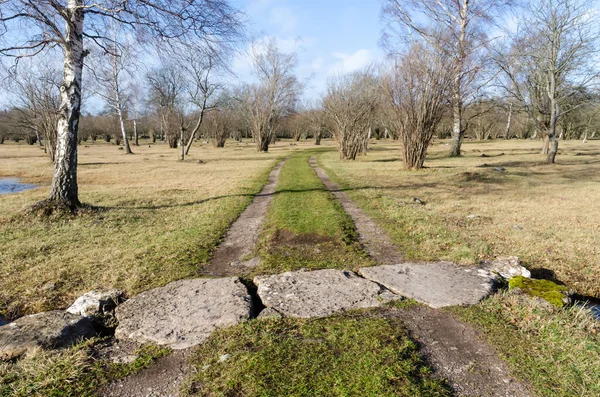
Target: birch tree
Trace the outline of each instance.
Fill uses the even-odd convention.
[[[0,3],[0,55],[17,59],[34,56],[54,48],[61,48],[64,60],[64,75],[61,87],[61,103],[57,126],[57,139],[56,158],[51,190],[49,198],[35,207],[50,213],[57,209],[75,211],[80,205],[77,181],[77,136],[81,106],[82,78],[84,60],[93,44],[103,47],[103,43],[110,39],[103,30],[107,20],[114,19],[141,41],[148,41],[155,37],[160,45],[176,40],[202,40],[218,46],[222,43],[229,43],[240,36],[240,19],[237,11],[230,6],[228,0],[150,0],[146,1],[124,0],[5,0]]]
[[[125,36],[122,27],[117,20],[109,20],[107,31],[110,41],[104,44],[107,51],[98,51],[92,58],[90,69],[95,81],[94,93],[103,99],[109,108],[117,117],[124,147],[126,154],[133,154],[130,145],[125,126],[125,121],[132,94],[131,82],[135,73],[137,57],[134,44],[131,39]]]
[[[216,80],[214,75],[218,65],[216,65],[217,59],[213,54],[208,54],[204,57],[200,56],[199,51],[189,51],[180,60],[179,64],[184,73],[187,80],[186,89],[189,101],[195,109],[196,115],[193,129],[189,132],[188,136],[182,136],[182,145],[184,145],[180,159],[183,160],[185,156],[189,154],[192,144],[198,133],[205,119],[207,113],[217,108],[217,103],[214,99],[222,88],[221,84]],[[185,130],[190,130],[188,126]]]
[[[403,42],[410,42],[414,34],[432,44],[444,42],[445,55],[452,60],[451,68],[453,75],[452,86],[452,114],[453,118],[451,156],[460,156],[460,149],[466,128],[463,119],[465,108],[485,85],[487,81],[485,74],[487,59],[487,51],[490,40],[486,32],[493,26],[494,21],[512,1],[508,0],[384,0],[383,13],[389,23],[383,38],[389,52],[394,56],[398,51],[398,43],[394,41],[399,38]]]
[[[530,85],[530,103],[544,121],[546,141],[545,148],[547,153],[546,162],[550,164],[554,163],[559,147],[559,136],[557,126],[560,120],[565,114],[578,108],[578,106],[567,106],[583,87],[588,87],[594,84],[598,76],[598,61],[600,34],[597,19],[598,15],[593,2],[585,0],[539,0],[529,4],[527,13],[522,21],[518,52],[518,61],[526,67],[526,78]]]

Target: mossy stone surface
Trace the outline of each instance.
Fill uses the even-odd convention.
[[[559,285],[549,280],[532,279],[521,276],[510,278],[509,285],[510,289],[518,288],[529,295],[541,298],[558,307],[563,307],[565,304],[563,300],[566,296],[568,291],[567,287]]]

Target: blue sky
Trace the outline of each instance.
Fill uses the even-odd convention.
[[[282,52],[298,48],[299,62],[296,75],[303,81],[308,81],[306,98],[317,98],[324,90],[328,78],[342,72],[348,72],[359,69],[384,58],[384,54],[379,45],[382,23],[380,19],[380,11],[381,3],[377,0],[238,0],[235,4],[248,15],[250,32],[259,39],[267,36],[276,38]],[[251,67],[246,54],[240,54],[233,64],[233,69],[241,79],[249,79]]]

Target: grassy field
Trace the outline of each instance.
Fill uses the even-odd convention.
[[[333,196],[324,186],[308,163],[308,159],[317,152],[310,150],[296,154],[289,159],[281,171],[274,198],[270,207],[258,249],[258,254],[262,260],[261,265],[254,272],[258,274],[277,273],[304,268],[310,269],[329,268],[354,268],[370,265],[370,261],[357,242],[357,235],[353,222]]]
[[[255,320],[215,332],[207,342],[199,347],[192,360],[198,372],[193,383],[198,386],[191,395],[264,397],[271,396],[307,397],[358,396],[366,397],[419,396],[451,396],[450,392],[443,382],[432,378],[430,369],[421,359],[416,344],[409,339],[406,331],[400,322],[358,312],[316,320],[276,319]],[[220,357],[226,354],[231,355],[227,361],[221,361]]]
[[[207,261],[222,235],[259,190],[276,161],[290,150],[290,146],[275,146],[269,154],[257,154],[252,144],[237,145],[233,143],[226,148],[194,147],[187,162],[177,162],[177,152],[162,144],[134,147],[135,155],[125,155],[113,145],[100,143],[81,146],[79,153],[79,173],[80,197],[83,202],[101,207],[100,212],[70,219],[44,220],[22,215],[23,210],[48,194],[53,165],[38,147],[10,144],[0,145],[0,176],[22,177],[25,182],[40,184],[40,188],[26,192],[0,196],[0,315],[10,319],[25,314],[68,306],[77,296],[94,288],[120,288],[132,294],[176,280],[197,275],[200,267]],[[203,159],[206,164],[198,164],[196,159]]]
[[[574,141],[562,142],[556,166],[542,165],[543,157],[539,153],[540,141],[465,142],[463,158],[447,158],[447,142],[434,142],[425,164],[427,168],[420,171],[403,170],[398,144],[386,142],[376,142],[367,156],[352,162],[340,162],[336,152],[325,152],[317,158],[329,175],[343,186],[354,200],[386,230],[409,259],[445,259],[467,264],[477,263],[481,259],[497,255],[517,255],[535,275],[558,279],[582,294],[600,297],[600,284],[596,277],[600,270],[600,227],[600,212],[598,208],[600,196],[600,141],[591,141],[586,144]],[[416,197],[424,201],[427,205],[414,205],[411,200]],[[494,167],[504,167],[501,173]]]
[[[501,356],[509,362],[515,375],[525,380],[534,387],[540,397],[577,396],[593,397],[600,396],[600,324],[591,318],[587,312],[576,306],[561,310],[550,310],[547,306],[520,296],[498,294],[475,306],[463,308],[450,308],[452,312],[482,331]]]
[[[562,143],[557,166],[543,165],[537,141],[465,142],[463,158],[448,159],[446,141],[433,144],[424,171],[404,171],[397,142],[373,141],[369,155],[354,162],[339,161],[334,142],[326,141],[321,149],[305,142],[295,146],[280,142],[267,154],[257,154],[252,144],[229,143],[225,149],[196,145],[187,162],[177,162],[177,152],[158,144],[135,147],[136,155],[126,156],[113,145],[99,143],[80,146],[79,175],[81,201],[100,207],[100,211],[70,218],[32,219],[23,210],[47,195],[53,168],[39,147],[10,143],[0,146],[0,176],[21,177],[26,182],[40,184],[40,189],[0,196],[0,315],[9,319],[25,314],[68,306],[78,295],[95,288],[122,288],[130,295],[178,279],[197,276],[227,229],[263,185],[271,168],[283,157],[290,157],[282,171],[257,251],[263,262],[255,273],[274,273],[302,268],[353,268],[372,264],[357,244],[354,224],[308,165],[308,158],[315,153],[320,164],[392,238],[409,260],[447,259],[468,265],[496,255],[518,255],[535,276],[556,279],[583,294],[600,297],[600,284],[595,276],[600,270],[600,211],[596,211],[600,190],[600,141]],[[371,395],[444,396],[450,393],[442,381],[435,380],[400,322],[362,312],[315,320],[254,320],[216,333],[194,355],[196,394],[254,396]],[[531,384],[539,396],[599,396],[600,340],[598,323],[577,308],[549,309],[514,295],[501,293],[473,307],[450,309],[453,314],[476,326],[512,367],[516,376]],[[131,366],[116,367],[93,359],[97,340],[67,350],[31,353],[19,361],[0,364],[0,396],[91,396],[99,385],[147,366],[165,351],[149,349]],[[228,361],[218,362],[222,354],[232,354]],[[414,204],[413,197],[421,199],[426,205]]]

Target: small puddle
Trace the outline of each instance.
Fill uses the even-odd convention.
[[[592,305],[591,308],[592,314],[596,320],[600,321],[600,305]]]
[[[590,310],[592,316],[595,320],[600,321],[600,300],[592,298],[586,297],[577,297],[575,300],[575,304],[578,306],[584,306],[585,308]]]
[[[586,304],[586,308],[587,308],[591,310],[591,315],[598,321],[600,321],[600,304],[588,303]]]
[[[0,318],[0,326],[6,325],[7,323],[1,315]]]
[[[23,183],[17,178],[0,178],[0,195],[5,194],[11,194],[33,189],[39,186],[35,185]]]

